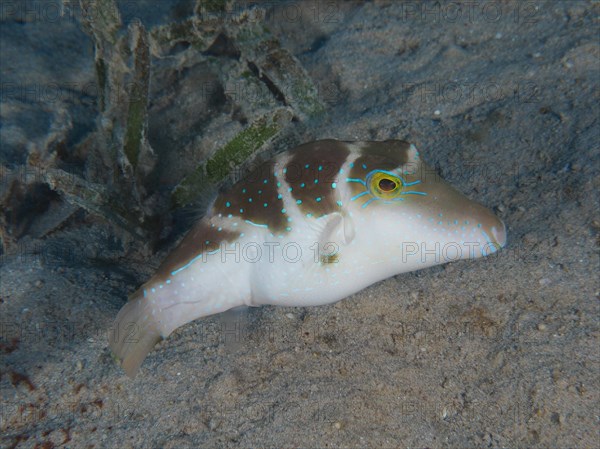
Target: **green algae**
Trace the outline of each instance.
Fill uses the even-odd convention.
[[[261,117],[239,133],[225,145],[217,150],[207,161],[199,166],[176,187],[172,194],[172,203],[177,207],[182,207],[192,202],[213,185],[220,183],[232,172],[232,167],[237,167],[244,163],[269,141],[281,132],[284,127],[291,121],[292,115],[288,109],[281,108],[268,115]]]

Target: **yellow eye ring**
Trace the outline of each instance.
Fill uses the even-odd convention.
[[[384,171],[376,171],[368,175],[367,184],[371,194],[380,199],[385,200],[390,200],[396,198],[401,194],[403,187],[403,182],[399,177],[390,172]]]

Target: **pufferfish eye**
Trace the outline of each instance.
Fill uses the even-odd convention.
[[[389,200],[397,197],[401,194],[403,186],[402,180],[397,176],[390,172],[384,171],[373,171],[367,178],[368,187],[371,194],[380,199]]]
[[[380,180],[378,185],[380,190],[384,192],[390,192],[394,190],[396,188],[397,184],[392,179],[386,178],[384,178]]]

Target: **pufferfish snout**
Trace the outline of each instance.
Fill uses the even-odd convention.
[[[134,376],[146,356],[157,342],[188,322],[242,305],[255,306],[263,305],[306,306],[332,303],[390,276],[456,260],[482,257],[495,252],[507,243],[504,223],[488,209],[471,200],[453,188],[423,162],[415,146],[405,141],[357,142],[323,140],[305,144],[278,155],[216,198],[208,211],[164,261],[154,276],[134,293],[118,314],[110,336],[110,346],[129,376]]]

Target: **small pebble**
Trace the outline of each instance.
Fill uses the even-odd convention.
[[[539,284],[542,286],[548,285],[551,282],[549,278],[543,278],[539,280]]]
[[[290,313],[288,313],[287,312],[286,317],[290,319],[294,319],[295,318],[294,314]]]
[[[556,424],[560,425],[564,424],[564,416],[561,414],[557,413],[553,413],[551,417],[552,422],[553,422]]]
[[[548,328],[547,327],[545,324],[541,323],[539,325],[538,323],[537,329],[540,331],[544,331]]]
[[[335,428],[339,430],[340,428],[341,430],[341,424],[340,422],[336,422],[334,425]]]

